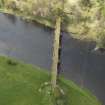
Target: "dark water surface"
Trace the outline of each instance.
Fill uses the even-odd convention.
[[[20,60],[25,61],[23,62],[34,64],[41,67],[46,69],[50,69],[51,65],[52,47],[53,32],[51,30],[47,29],[44,28],[38,25],[32,23],[26,22],[20,19],[13,16],[8,15],[0,14],[0,54],[2,55],[6,55],[18,58]],[[62,71],[65,77],[72,80],[78,84],[82,87],[88,88],[91,92],[95,94],[103,103],[103,105],[105,104],[105,58],[105,54],[101,54],[97,52],[93,52],[92,49],[94,48],[94,44],[93,43],[81,42],[72,38],[65,33],[63,35],[63,39],[62,44],[63,42],[62,59]]]

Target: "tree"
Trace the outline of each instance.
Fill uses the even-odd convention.
[[[104,48],[105,48],[105,43],[104,45],[105,39],[104,41],[105,37],[105,0],[79,0],[75,5],[74,4],[72,9],[71,7],[71,9],[73,13],[72,15],[73,19],[72,19],[73,21],[71,25],[70,26],[69,31],[75,34],[75,35],[72,36],[78,35],[80,39],[86,39],[91,40],[96,42],[96,47],[101,48],[99,47]],[[77,17],[77,13],[79,14]]]
[[[62,21],[61,17],[58,16],[56,20],[55,33],[54,38],[53,51],[53,56],[52,60],[53,58],[52,68],[51,81],[53,90],[55,88],[56,88],[57,81],[58,73],[58,63],[60,62],[59,59],[59,53],[60,43],[60,39],[59,41],[60,37],[61,25],[61,19]]]
[[[68,21],[71,21],[71,29],[70,29],[72,33],[72,28],[74,28],[74,32],[76,34],[82,35],[80,36],[92,34],[96,36],[97,36],[97,35],[101,38],[93,39],[96,40],[98,39],[97,44],[99,41],[99,43],[105,42],[103,40],[105,39],[104,36],[105,36],[104,33],[104,28],[102,27],[105,27],[103,23],[103,26],[101,23],[101,30],[100,27],[100,23],[103,19],[104,21],[104,14],[105,12],[103,10],[105,1],[103,0],[103,5],[99,5],[99,4],[100,3],[95,0],[94,1],[88,0],[78,0],[77,4],[75,5],[71,5],[71,11],[70,9],[67,13],[65,10],[64,6],[65,2],[64,0],[61,1],[57,0],[59,1],[54,0],[56,1],[56,5],[54,5],[53,11],[51,13],[54,15],[55,19],[55,24],[56,22],[55,29],[54,41],[53,48],[53,59],[52,66],[51,81],[52,87],[54,91],[54,87],[55,89],[57,85],[57,81],[59,77],[58,72],[59,71],[58,67],[60,63],[59,58],[59,52],[61,35],[62,23],[65,23],[67,19],[67,17],[68,17],[72,16],[73,18],[74,19]],[[96,15],[98,10],[100,14],[101,14],[99,18]],[[97,5],[100,6],[96,8]],[[79,30],[75,30],[76,28]],[[104,46],[105,44],[103,43],[103,44]],[[97,25],[96,23],[97,21]],[[101,47],[102,45],[101,43]],[[57,3],[58,2],[60,3]],[[97,10],[94,10],[95,9]],[[100,34],[100,36],[99,35]]]
[[[4,0],[0,0],[0,7],[1,9],[4,5]]]
[[[64,0],[60,1],[58,1],[62,3],[56,8],[54,8],[54,11],[53,11],[55,15],[55,24],[56,22],[55,29],[54,39],[53,46],[53,50],[52,65],[51,80],[52,87],[53,91],[54,91],[54,90],[57,86],[57,82],[59,74],[60,59],[60,55],[61,51],[60,53],[61,49],[60,50],[61,46],[61,25],[63,20],[62,16],[63,14],[64,4]]]

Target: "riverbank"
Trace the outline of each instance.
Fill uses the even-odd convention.
[[[13,15],[18,16],[24,20],[29,21],[29,22],[32,21],[37,23],[45,27],[47,27],[53,29],[55,28],[55,23],[51,21],[51,20],[44,17],[38,16],[32,16],[26,15],[22,13],[18,12],[14,12],[11,10],[4,9],[0,9],[0,12],[3,13],[10,15]],[[68,33],[68,35],[69,35],[76,39],[83,41],[91,42],[93,42],[91,41],[96,42],[97,39],[93,36],[94,37],[90,36],[88,36],[84,35],[86,36],[80,35],[75,33],[75,30],[79,31],[77,30],[80,30],[76,28],[72,28],[73,33],[72,31],[71,33],[71,29],[70,26],[63,26],[63,30],[61,31],[64,31]]]
[[[3,13],[7,14],[12,15],[18,16],[25,20],[29,21],[33,21],[37,23],[46,27],[54,29],[52,28],[54,28],[54,24],[55,23],[51,22],[52,21],[43,17],[37,16],[30,16],[23,14],[19,12],[13,12],[12,10],[8,10],[4,8],[5,9],[0,9],[0,12]]]
[[[67,32],[74,38],[84,41],[93,41],[95,42],[97,47],[104,48],[105,46],[104,41],[105,37],[104,33],[104,27],[105,27],[103,23],[104,23],[103,13],[98,16],[98,12],[99,13],[103,12],[99,10],[100,3],[101,2],[97,1],[92,2],[92,4],[91,8],[88,8],[88,6],[84,6],[79,0],[77,0],[74,2],[67,0],[64,4],[65,7],[63,11],[62,12],[63,15],[62,30]],[[28,0],[26,2],[23,0],[0,0],[0,4],[1,12],[6,13],[12,14],[18,16],[20,16],[25,19],[29,21],[30,20],[34,21],[41,24],[42,25],[46,27],[55,28],[55,21],[56,15],[55,11],[57,8],[55,7],[59,7],[61,6],[60,3],[62,2],[52,1],[50,4],[50,1],[46,0],[40,1],[34,0],[36,1]]]
[[[53,105],[55,101],[54,101],[52,96],[50,93],[50,87],[46,85],[50,80],[50,77],[48,73],[41,69],[37,67],[33,67],[32,65],[28,65],[23,63],[21,63],[16,60],[8,58],[2,56],[1,58],[0,56],[0,101],[1,99],[0,104],[3,105],[30,105],[28,104],[35,105]],[[64,97],[62,97],[62,101],[65,103],[61,105],[69,105],[101,105],[95,96],[94,96],[89,92],[85,90],[80,88],[71,81],[66,80],[62,78],[61,78],[59,82],[59,86],[63,89],[65,93]]]

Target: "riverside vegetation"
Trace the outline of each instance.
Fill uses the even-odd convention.
[[[71,33],[72,36],[81,40],[95,41],[97,46],[103,48],[105,47],[104,38],[105,40],[105,0],[64,0],[64,16],[63,25],[62,29],[70,33]],[[28,19],[31,19],[37,21],[37,22],[49,27],[54,27],[55,20],[55,16],[53,15],[55,11],[54,9],[59,6],[61,2],[58,0],[51,0],[53,1],[47,0],[0,0],[0,7],[2,12],[11,13],[15,14],[20,15]]]

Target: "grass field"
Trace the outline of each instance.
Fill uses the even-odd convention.
[[[10,58],[2,57],[0,57],[0,105],[56,105],[51,94],[50,93],[50,88],[51,87],[47,86],[45,88],[43,84],[50,81],[50,75],[46,72],[37,67],[32,67],[34,66],[22,63],[21,63],[15,60],[11,60]],[[59,86],[62,88],[65,93],[65,94],[61,101],[65,102],[65,104],[66,105],[101,105],[99,101],[96,99],[97,98],[90,93],[80,88],[71,81],[61,78],[59,82]],[[64,105],[64,104],[58,104],[60,105]]]

